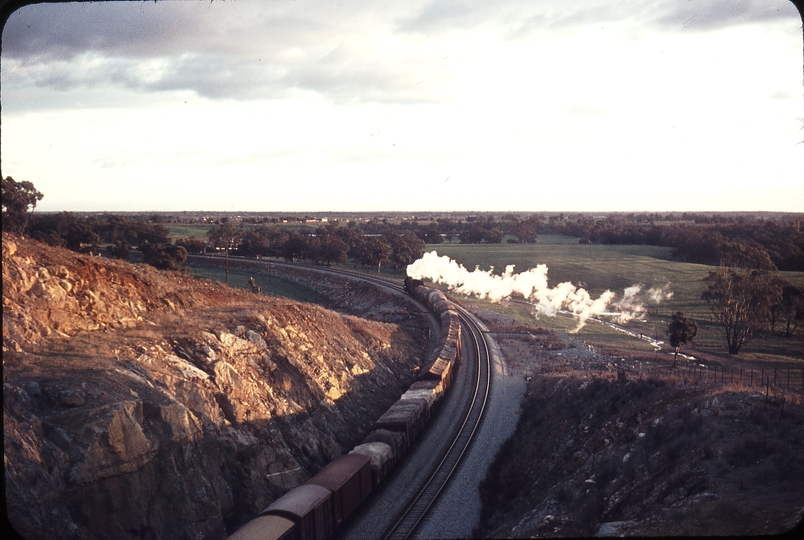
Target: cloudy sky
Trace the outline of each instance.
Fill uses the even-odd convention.
[[[802,21],[789,0],[564,1],[560,0],[414,0],[405,2],[274,0],[157,1],[33,4],[13,13],[3,31],[0,73],[2,108],[2,175],[32,181],[45,195],[40,210],[184,210],[271,211],[426,210],[521,211],[804,210],[804,98],[802,90]]]

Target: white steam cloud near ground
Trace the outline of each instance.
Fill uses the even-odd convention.
[[[623,291],[622,298],[617,302],[615,292],[607,290],[595,299],[584,289],[576,286],[570,282],[563,282],[553,287],[548,286],[548,266],[541,264],[524,272],[514,274],[514,265],[508,265],[502,275],[495,275],[492,268],[487,271],[477,269],[470,271],[447,256],[440,256],[433,250],[407,267],[407,275],[415,279],[431,279],[434,283],[447,285],[451,291],[469,296],[475,296],[497,302],[516,294],[535,304],[539,313],[554,317],[560,311],[568,312],[577,317],[579,322],[574,332],[580,330],[589,318],[596,315],[606,315],[616,317],[617,322],[623,323],[645,314],[646,302],[659,303],[672,297],[673,293],[669,291],[669,284],[663,287],[653,287],[647,290],[640,284],[632,285]]]

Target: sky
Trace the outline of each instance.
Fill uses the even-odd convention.
[[[575,0],[410,0],[405,2],[274,0],[161,0],[27,5],[12,14],[3,29],[0,74],[2,176],[31,181],[44,195],[37,211],[580,211],[804,211],[804,112],[802,20],[789,0]]]

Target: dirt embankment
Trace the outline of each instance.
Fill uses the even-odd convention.
[[[498,316],[492,326],[509,365],[517,367],[530,381],[516,432],[501,450],[481,487],[484,509],[479,537],[516,538],[542,537],[724,535],[776,534],[798,526],[804,509],[804,409],[800,389],[740,384],[678,375],[684,368],[671,369],[671,358],[648,373],[640,369],[640,359],[600,354],[569,336],[538,329],[516,328],[512,333]]]
[[[397,324],[344,315],[312,305],[264,297],[184,275],[83,255],[3,234],[4,450],[8,513],[13,525],[27,538],[221,538],[290,488],[304,481],[326,463],[359,442],[369,426],[407,387],[422,359],[426,323],[417,312],[400,303],[403,321]],[[366,291],[354,297],[353,303],[395,302],[378,291]]]

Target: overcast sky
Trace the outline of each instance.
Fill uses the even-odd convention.
[[[34,4],[12,14],[2,35],[2,175],[32,181],[45,195],[38,210],[176,210],[281,211],[418,210],[527,211],[804,210],[804,93],[802,87],[802,19],[788,0],[565,1],[561,0],[356,1],[339,3],[301,0],[158,1]]]

